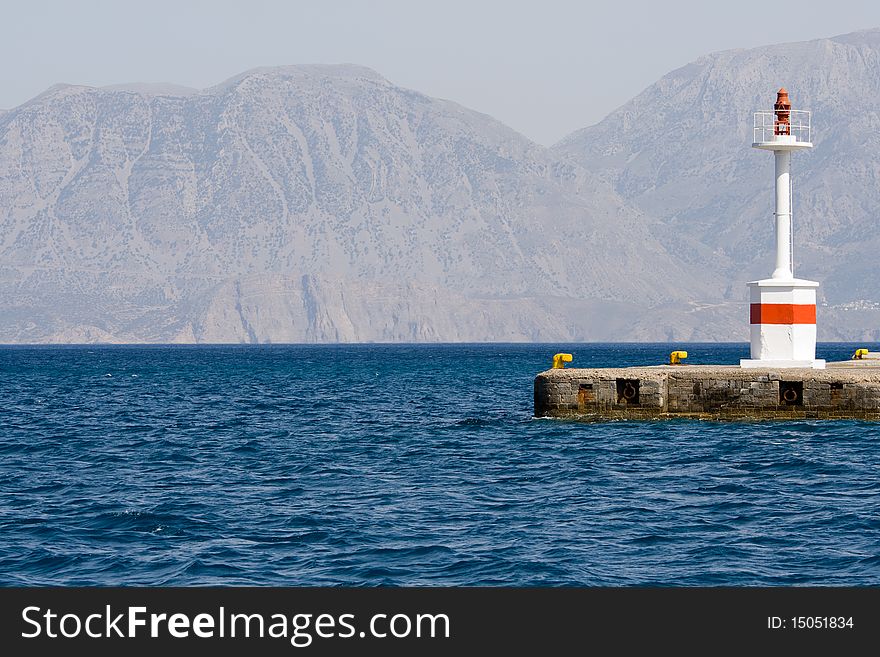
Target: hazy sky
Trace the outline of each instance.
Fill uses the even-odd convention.
[[[767,0],[718,3],[708,0],[605,2],[411,0],[308,0],[154,0],[139,2],[120,0],[2,0],[0,108],[14,107],[58,82],[101,85],[129,82],[171,82],[203,89],[252,67],[285,64],[350,62],[370,66],[395,83],[458,102],[496,117],[540,143],[550,144],[574,130],[597,121],[665,73],[711,51],[823,37],[880,26],[880,1],[790,2]]]

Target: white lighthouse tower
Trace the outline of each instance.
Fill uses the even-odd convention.
[[[761,111],[754,114],[753,148],[773,151],[775,158],[775,231],[776,235],[775,268],[770,278],[747,283],[750,289],[750,359],[741,359],[741,367],[806,368],[823,369],[826,361],[815,359],[816,337],[816,289],[819,283],[795,278],[793,272],[792,231],[792,192],[790,170],[792,152],[812,148],[810,111],[792,110],[787,90],[782,88],[778,93],[773,112]]]

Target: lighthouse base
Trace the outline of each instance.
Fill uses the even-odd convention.
[[[816,359],[816,290],[818,282],[791,278],[771,279],[749,282],[750,296],[750,358],[741,361],[741,368],[771,367],[776,368],[800,368],[823,369],[826,363]]]

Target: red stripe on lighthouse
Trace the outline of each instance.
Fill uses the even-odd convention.
[[[750,308],[750,324],[816,324],[816,306],[812,304],[771,304],[751,303]]]

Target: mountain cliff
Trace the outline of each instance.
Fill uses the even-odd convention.
[[[370,69],[354,66],[295,66],[252,70],[204,91],[164,85],[120,85],[103,89],[59,84],[22,106],[0,113],[0,342],[173,342],[747,340],[745,281],[769,274],[772,255],[772,156],[751,149],[751,111],[770,107],[778,86],[789,87],[796,107],[814,110],[814,150],[794,156],[796,274],[821,280],[820,339],[880,339],[880,275],[876,266],[880,165],[880,30],[816,41],[715,53],[669,74],[598,124],[580,131],[548,150],[487,116],[392,84]]]
[[[254,70],[200,93],[129,86],[103,89],[60,85],[0,118],[0,339],[7,341],[222,341],[492,340],[584,339],[604,329],[594,316],[613,306],[633,316],[644,306],[685,297],[677,282],[699,290],[709,288],[642,228],[643,216],[625,205],[607,184],[575,164],[557,161],[548,151],[485,115],[395,86],[371,70],[352,66],[310,66]]]

